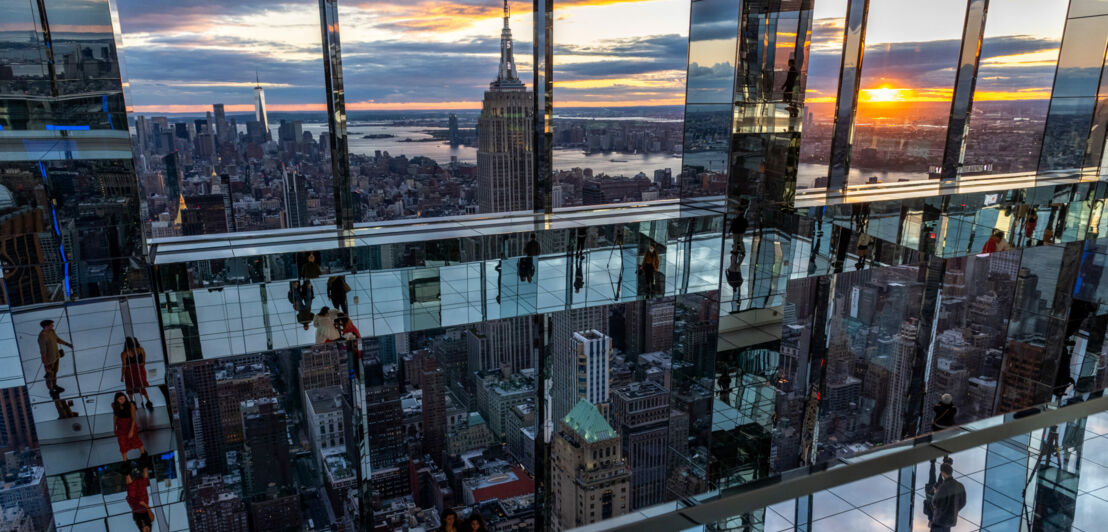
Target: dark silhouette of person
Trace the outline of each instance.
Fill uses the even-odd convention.
[[[954,466],[949,462],[944,461],[940,468],[940,480],[935,484],[934,493],[931,498],[931,532],[950,532],[958,522],[958,513],[966,506],[966,490],[963,484],[954,479]]]
[[[151,532],[154,518],[153,512],[149,506],[149,497],[148,493],[149,481],[149,468],[144,466],[140,469],[136,467],[125,476],[127,495],[126,500],[131,509],[133,519],[140,532]]]
[[[441,525],[438,529],[439,532],[459,532],[459,520],[457,514],[453,509],[447,508],[441,514],[440,519]]]
[[[940,468],[940,479],[935,486],[932,498],[932,514],[929,524],[931,532],[950,532],[952,528],[957,525],[958,512],[966,506],[966,494],[964,486],[957,480],[953,478],[953,469],[951,464],[944,462]]]
[[[128,460],[127,455],[130,450],[139,449],[142,455],[146,455],[144,444],[138,436],[137,421],[137,413],[134,405],[123,392],[117,392],[114,396],[112,405],[114,424],[114,433],[117,438],[118,445],[124,462]]]
[[[136,338],[126,337],[123,351],[121,352],[122,370],[121,380],[125,383],[126,394],[133,400],[137,394],[141,394],[145,399],[145,405],[147,409],[153,410],[154,406],[146,389],[149,386],[145,364],[146,360],[146,353]]]
[[[72,349],[73,345],[58,337],[55,330],[53,320],[43,320],[40,324],[42,329],[37,338],[42,362],[45,370],[45,381],[48,392],[62,393],[65,389],[57,385],[57,375],[59,370],[60,358],[64,357],[64,352],[59,348],[59,344],[66,345]]]
[[[656,277],[660,264],[659,256],[656,250],[655,244],[651,243],[648,250],[644,255],[640,269],[643,275],[645,289],[647,298],[653,296],[656,286]]]
[[[794,102],[797,83],[799,77],[799,73],[796,67],[794,59],[788,59],[788,70],[784,84],[782,86],[784,100],[788,105],[790,116],[797,116],[798,110]]]
[[[955,421],[957,413],[957,407],[953,404],[953,400],[951,394],[943,394],[937,404],[933,406],[934,414],[932,425],[932,431],[935,432],[947,429],[955,425]]]
[[[321,273],[321,269],[318,261],[317,252],[308,252],[302,263],[298,265],[300,269],[299,272],[299,277],[302,279],[314,279],[320,277]]]
[[[349,314],[347,300],[347,294],[351,289],[345,280],[345,275],[338,275],[328,279],[327,284],[327,290],[328,296],[334,307],[340,309],[343,314]]]
[[[474,510],[469,516],[467,520],[467,525],[465,528],[464,532],[488,532],[488,531],[483,518],[477,510]]]
[[[524,247],[524,252],[526,256],[520,260],[520,274],[521,280],[529,283],[533,281],[534,276],[536,272],[536,258],[541,252],[540,246],[533,232]]]

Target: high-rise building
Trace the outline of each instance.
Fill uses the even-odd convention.
[[[308,210],[308,194],[306,177],[298,171],[294,170],[290,172],[288,168],[282,168],[282,175],[284,183],[285,216],[287,227],[291,228],[300,227],[306,227],[310,225],[310,220]]]
[[[468,369],[469,373],[506,367],[513,372],[534,367],[533,325],[530,317],[519,317],[477,323],[467,330],[466,341],[468,356]]]
[[[533,151],[532,147],[533,95],[518,78],[509,23],[509,0],[505,0],[498,75],[485,93],[481,112],[478,122],[478,150],[477,155],[478,177],[478,203],[480,212],[487,213],[530,210],[533,197]]]
[[[423,360],[421,381],[423,393],[422,412],[423,436],[423,453],[431,458],[442,466],[444,461],[445,440],[447,431],[445,399],[444,372],[438,365],[437,360],[432,356],[425,356]]]
[[[458,116],[454,113],[450,113],[448,118],[449,136],[449,141],[451,146],[456,146],[460,144],[460,140],[458,128]]]
[[[290,448],[288,438],[287,418],[284,409],[280,406],[276,397],[271,397],[246,401],[240,406],[244,436],[244,455],[246,475],[244,490],[250,496],[264,495],[274,487],[278,488],[288,485],[291,479]]]
[[[260,78],[256,76],[256,85],[254,88],[255,121],[261,124],[262,131],[265,136],[265,140],[269,139],[271,135],[269,128],[264,88],[260,84]]]
[[[403,413],[400,397],[399,386],[395,373],[386,373],[379,360],[372,358],[366,361],[364,366],[366,398],[366,433],[371,467],[375,470],[396,467],[397,461],[405,457]]]
[[[630,494],[631,472],[622,454],[620,437],[593,404],[582,398],[560,422],[551,449],[552,529],[558,532],[626,514],[630,511]]]
[[[17,451],[29,447],[37,447],[38,443],[34,427],[34,421],[25,387],[0,388],[0,455],[8,451]]]
[[[552,419],[561,419],[564,415],[558,416],[563,412],[568,412],[578,401],[585,399],[606,413],[608,407],[610,372],[610,365],[612,342],[610,337],[594,329],[573,333],[569,349],[562,353],[553,352],[553,366],[559,369],[554,373]]]
[[[611,422],[621,437],[622,451],[631,470],[631,486],[630,509],[634,510],[663,502],[666,497],[665,481],[666,477],[670,418],[669,393],[660,385],[651,381],[634,383],[613,389],[611,399]]]

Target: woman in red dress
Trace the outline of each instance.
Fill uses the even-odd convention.
[[[130,450],[139,449],[143,455],[147,455],[143,442],[139,439],[137,431],[137,415],[134,403],[130,401],[124,393],[118,391],[114,396],[112,406],[114,422],[114,431],[124,463],[128,460],[127,454]]]
[[[124,349],[121,353],[122,367],[122,374],[121,378],[125,383],[127,394],[133,402],[135,395],[141,393],[146,400],[144,406],[152,411],[154,407],[146,390],[149,385],[147,379],[147,374],[145,366],[146,354],[136,338],[126,337]]]

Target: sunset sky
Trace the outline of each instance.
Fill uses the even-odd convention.
[[[271,110],[324,109],[318,2],[258,0],[218,1],[118,0],[125,59],[131,83],[130,101],[138,112],[178,112],[208,110],[214,102],[225,103],[229,111],[251,110],[255,69],[259,72]],[[478,109],[484,91],[496,74],[503,5],[495,0],[364,0],[339,3],[347,109]],[[683,105],[689,0],[561,0],[555,13],[556,73],[556,101],[559,106]],[[532,21],[530,1],[512,3],[511,23],[521,78],[530,86]]]
[[[229,111],[251,111],[255,69],[260,73],[271,111],[324,109],[318,6],[315,0],[242,0],[236,1],[118,0],[125,59],[131,84],[130,101],[138,112],[195,112],[223,102]],[[354,0],[340,3],[341,34],[348,109],[476,109],[489,82],[495,76],[502,8],[496,0]],[[555,106],[679,105],[684,103],[689,0],[560,0],[555,15]],[[936,0],[914,3],[901,0],[871,0],[862,78],[861,103],[949,102],[954,77],[966,0]],[[1066,11],[1064,3],[1047,0],[994,0],[990,5],[977,88],[977,101],[1048,98]],[[817,1],[808,86],[809,103],[833,103],[846,0]],[[530,85],[531,51],[531,2],[515,1],[511,21],[521,77]],[[710,36],[693,54],[694,69],[710,84],[715,71],[731,72],[728,58],[715,56],[729,45],[723,33]],[[718,91],[725,94],[731,82],[720,75]],[[719,22],[720,30],[734,25],[733,19]]]

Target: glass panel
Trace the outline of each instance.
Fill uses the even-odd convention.
[[[881,183],[927,179],[933,168],[941,165],[966,7],[966,0],[945,0],[923,4],[905,5],[894,0],[872,0],[869,6],[865,48],[851,158],[850,184]]]
[[[1099,83],[1104,62],[1104,54],[1101,49],[1108,40],[1108,16],[1068,19],[1062,44],[1039,165],[1039,172],[1079,169],[1082,165],[1093,120]]]
[[[555,186],[556,207],[664,199],[678,197],[676,173],[680,173],[684,95],[689,25],[688,3],[657,1],[595,5],[555,4],[555,101],[558,110],[553,123]],[[622,20],[622,24],[597,24],[603,20]]]
[[[345,90],[351,173],[357,222],[405,218],[455,216],[478,212],[531,211],[533,198],[532,123],[533,101],[530,5],[518,1],[474,6],[451,5],[431,11],[423,4],[398,5],[385,16],[376,3],[340,3],[338,20],[342,29]]]
[[[839,74],[841,65],[846,19],[846,0],[816,2],[814,6],[805,91],[803,97],[803,133],[801,139],[799,164],[797,176],[797,189],[826,189],[832,136],[834,129],[834,113],[839,85]]]
[[[992,0],[989,5],[980,54],[979,67],[968,134],[960,175],[976,175],[1032,172],[1036,170],[1050,99],[1050,93],[1065,21],[1065,5],[1061,3],[1030,3],[1013,0]]]
[[[201,10],[185,4],[156,4],[135,0],[117,2],[124,50],[131,74],[129,97],[133,110],[133,145],[143,192],[147,231],[153,237],[182,236],[296,227],[334,223],[334,200],[325,108],[318,3],[302,0],[251,6],[211,5]]]

